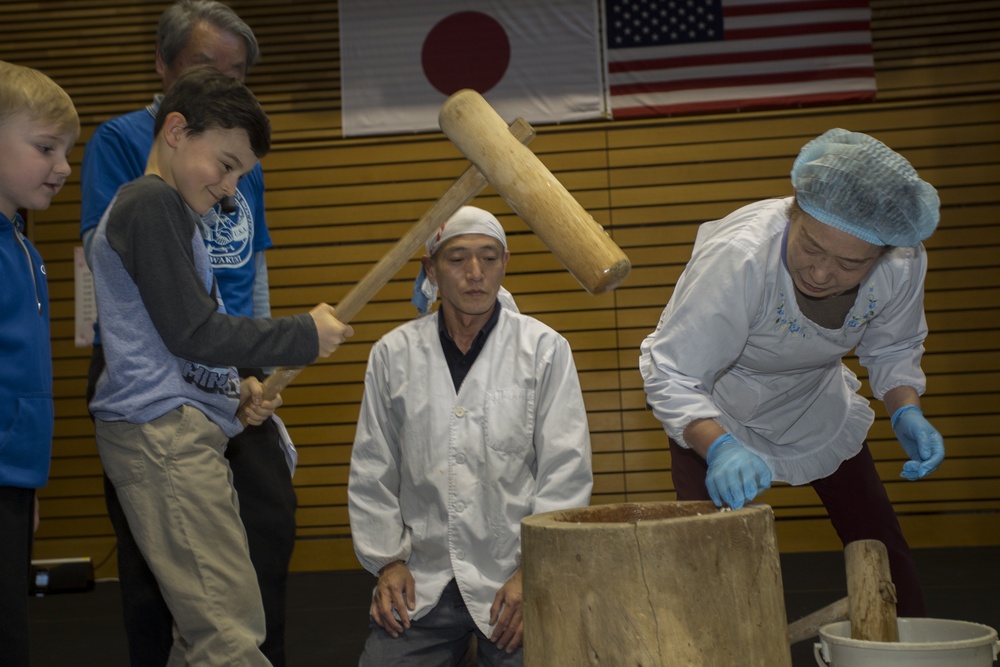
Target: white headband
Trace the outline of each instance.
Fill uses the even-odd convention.
[[[505,252],[508,251],[505,233],[497,218],[487,211],[471,206],[463,206],[428,239],[425,245],[428,255],[432,256],[448,240],[458,235],[481,234],[495,238],[500,242]],[[437,298],[437,286],[431,283],[422,267],[416,279],[411,301],[421,314],[426,314]],[[519,312],[510,292],[501,287],[498,296],[502,306],[514,312]]]
[[[471,206],[463,206],[426,241],[427,254],[432,256],[442,244],[451,238],[460,235],[481,234],[493,237],[501,243],[504,251],[508,251],[505,233],[497,218],[487,211]]]

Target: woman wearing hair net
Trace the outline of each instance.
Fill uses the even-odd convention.
[[[699,228],[692,255],[655,330],[641,344],[640,365],[648,403],[670,437],[672,476],[679,500],[712,500],[720,507],[741,508],[776,481],[813,485],[843,543],[874,538],[887,545],[899,616],[925,616],[925,609],[913,559],[867,446],[866,435],[875,418],[867,400],[857,393],[862,384],[841,359],[853,349],[868,372],[873,395],[884,402],[907,460],[900,476],[915,481],[935,471],[944,458],[943,438],[922,415],[919,396],[926,390],[920,363],[927,329],[923,309],[923,285],[928,261],[921,242],[932,234],[940,216],[938,195],[901,156],[870,136],[835,128],[804,145],[790,172],[794,197],[758,201]]]

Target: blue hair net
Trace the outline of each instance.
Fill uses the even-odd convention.
[[[915,246],[932,234],[938,224],[940,202],[935,189],[920,178],[908,161],[883,143],[867,135],[838,128],[829,130],[806,144],[801,150],[792,167],[791,180],[799,207],[813,218],[872,244],[883,246]]]

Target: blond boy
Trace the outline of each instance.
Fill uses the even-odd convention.
[[[4,666],[25,667],[29,664],[27,605],[37,489],[47,484],[53,427],[52,375],[47,284],[43,260],[26,237],[21,210],[45,210],[71,173],[67,157],[80,132],[78,117],[70,97],[52,80],[36,70],[0,61],[0,275],[4,284],[0,294],[0,406],[0,648]]]

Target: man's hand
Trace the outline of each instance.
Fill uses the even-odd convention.
[[[491,607],[489,625],[495,625],[490,641],[494,643],[498,649],[505,650],[509,654],[518,649],[521,645],[523,637],[522,578],[519,567],[512,576],[497,593]]]
[[[241,379],[240,390],[241,395],[240,400],[247,424],[255,426],[259,425],[266,421],[283,402],[279,393],[271,402],[263,399],[263,384],[253,376]]]
[[[396,561],[383,567],[380,572],[370,611],[371,616],[375,623],[394,638],[410,626],[409,611],[415,610],[415,583],[411,573],[402,561]],[[395,618],[394,611],[400,618]]]
[[[324,303],[316,305],[309,313],[312,317],[316,325],[319,341],[319,356],[324,358],[329,356],[349,337],[355,333],[350,325],[340,322],[335,316],[334,308]]]

